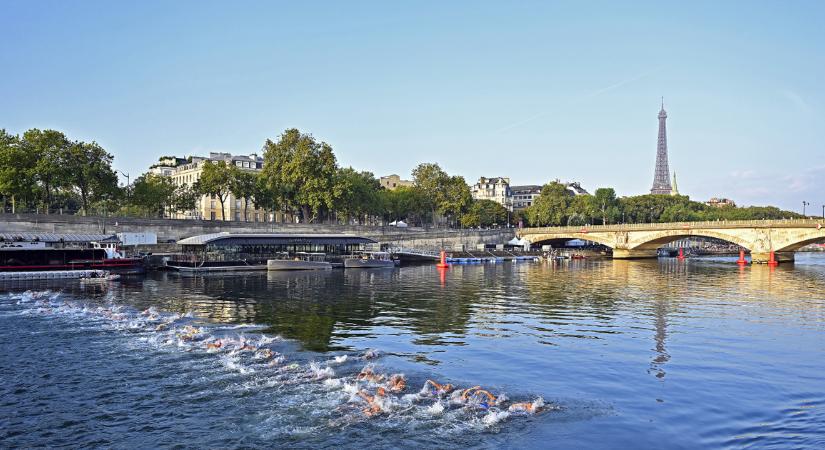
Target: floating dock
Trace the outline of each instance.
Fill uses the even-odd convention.
[[[104,277],[108,271],[98,270],[69,270],[65,271],[35,271],[13,272],[0,272],[0,282],[5,281],[25,281],[63,279],[77,279],[87,277],[91,277],[94,273],[99,277]]]

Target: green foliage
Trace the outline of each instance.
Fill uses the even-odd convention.
[[[525,211],[525,215],[532,226],[554,226],[567,225],[567,219],[571,212],[569,209],[572,200],[573,194],[567,190],[566,186],[557,182],[552,182],[543,186],[541,194],[534,202],[532,206],[528,207]]]
[[[245,221],[248,220],[247,212],[249,203],[253,203],[258,194],[257,174],[239,169],[233,165],[234,170],[232,171],[229,186],[231,192],[235,198],[243,200],[243,216]]]
[[[145,174],[138,177],[130,187],[129,201],[126,207],[126,212],[138,213],[138,215],[145,215],[159,217],[163,217],[165,212],[166,207],[170,205],[177,188],[170,178],[150,174]]]
[[[530,226],[556,226],[569,225],[574,226],[598,223],[619,223],[622,219],[626,223],[644,223],[735,220],[801,218],[801,215],[773,207],[753,207],[739,208],[731,206],[719,208],[690,200],[687,196],[656,195],[648,194],[617,199],[612,188],[598,188],[593,196],[588,195],[572,196],[561,184],[551,183],[543,188],[541,196],[524,213]]]
[[[346,217],[347,221],[355,217],[361,225],[366,215],[380,215],[384,208],[384,197],[379,193],[381,189],[380,183],[371,172],[359,172],[350,167],[337,170],[334,178],[333,189],[333,206],[336,212]]]
[[[412,173],[415,183],[414,189],[421,202],[421,206],[432,213],[433,225],[436,220],[436,212],[454,219],[460,219],[461,214],[467,209],[472,200],[470,190],[462,176],[450,176],[435,163],[422,163],[415,168]]]
[[[213,162],[208,160],[203,163],[201,176],[197,184],[199,193],[203,195],[215,196],[219,200],[221,212],[221,220],[226,220],[224,204],[231,191],[233,181],[237,176],[238,169],[235,165],[228,164],[224,161]]]
[[[400,186],[393,190],[382,190],[380,195],[383,197],[382,204],[384,208],[384,218],[388,222],[400,219],[406,220],[410,224],[422,225],[427,218],[429,211],[427,203],[420,190],[413,188],[404,186]]]
[[[462,226],[467,227],[488,227],[496,225],[504,225],[507,221],[507,210],[500,204],[491,200],[484,199],[472,201],[467,212],[462,216],[461,221]]]
[[[81,204],[84,210],[88,210],[90,203],[102,199],[105,194],[112,194],[118,190],[116,173],[111,166],[114,157],[94,142],[88,143],[74,141],[66,151],[64,167],[67,171],[70,184],[78,190],[81,198]]]
[[[331,146],[323,142],[317,142],[310,134],[302,134],[298,129],[288,129],[282,134],[277,142],[267,140],[264,146],[264,166],[262,175],[265,180],[265,186],[270,193],[276,197],[276,203],[290,209],[300,209],[304,223],[313,221],[323,208],[333,208],[333,188],[337,165]]]

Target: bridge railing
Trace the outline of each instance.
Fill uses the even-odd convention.
[[[726,220],[691,222],[647,223],[625,224],[595,225],[571,226],[543,227],[523,228],[519,234],[556,233],[566,233],[626,231],[635,230],[645,231],[652,230],[695,229],[722,228],[771,228],[812,227],[825,226],[825,219],[779,219],[775,220]]]

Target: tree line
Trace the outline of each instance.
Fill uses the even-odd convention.
[[[128,186],[120,187],[112,156],[94,141],[90,143],[69,139],[60,131],[32,129],[18,136],[0,129],[0,200],[6,210],[46,212],[63,211],[71,213],[151,217],[165,217],[194,210],[205,195],[221,204],[219,220],[224,220],[225,203],[230,196],[241,200],[244,220],[250,208],[261,209],[305,222],[386,223],[399,219],[421,226],[442,222],[454,227],[486,227],[522,224],[533,226],[748,219],[775,219],[801,216],[772,207],[713,207],[691,200],[686,196],[645,195],[618,198],[613,188],[599,188],[591,195],[575,195],[564,184],[553,182],[543,186],[540,196],[526,210],[510,213],[499,203],[489,200],[474,200],[464,177],[449,174],[436,163],[421,163],[413,171],[413,187],[401,186],[393,190],[384,189],[373,173],[340,166],[330,145],[296,129],[287,129],[277,139],[267,139],[263,145],[263,168],[259,171],[249,171],[223,161],[205,161],[200,178],[192,184],[177,185],[171,177],[146,173],[133,180]]]
[[[543,186],[540,196],[522,214],[528,226],[577,226],[589,224],[652,223],[727,220],[747,220],[801,218],[800,214],[770,206],[766,207],[755,206],[745,207],[728,206],[718,207],[690,200],[689,196],[675,195],[658,195],[650,194],[617,198],[614,188],[599,188],[591,195],[574,195],[564,184],[553,182]]]

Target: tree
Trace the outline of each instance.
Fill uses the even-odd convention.
[[[543,186],[540,196],[535,200],[533,204],[525,210],[525,214],[531,225],[535,226],[556,225],[566,225],[572,194],[567,189],[565,185],[558,182],[552,182]]]
[[[23,134],[23,144],[27,152],[32,153],[37,160],[33,168],[34,177],[42,191],[41,203],[45,208],[46,214],[53,205],[53,198],[55,191],[67,186],[69,182],[70,174],[65,164],[70,143],[63,133],[53,130],[30,129]]]
[[[604,224],[615,222],[620,214],[619,208],[619,204],[614,188],[599,188],[595,191],[594,196],[595,206],[600,214],[603,225]]]
[[[208,160],[203,163],[201,176],[198,182],[198,188],[201,194],[205,195],[214,196],[218,199],[221,207],[221,220],[225,222],[225,202],[231,191],[231,187],[235,176],[237,168],[233,165],[229,165],[224,161],[213,162]]]
[[[174,202],[172,200],[176,190],[176,187],[171,179],[149,173],[139,176],[133,183],[131,187],[131,193],[129,197],[129,203],[143,213],[157,217],[163,217],[166,207]]]
[[[333,185],[333,207],[337,213],[342,213],[349,220],[354,217],[358,218],[359,225],[363,220],[366,215],[380,214],[382,202],[379,193],[381,188],[380,183],[371,172],[359,172],[349,166],[348,168],[337,169]]]
[[[483,199],[473,201],[469,207],[467,213],[462,216],[461,220],[461,224],[466,227],[477,227],[481,226],[486,227],[506,223],[507,219],[507,211],[503,205],[491,200]]]
[[[384,198],[381,202],[382,206],[383,204],[385,220],[389,222],[394,220],[403,219],[418,225],[422,225],[428,211],[428,207],[419,190],[410,187],[400,186],[393,190],[382,190],[380,195]]]
[[[438,212],[443,215],[459,219],[463,212],[465,212],[472,201],[470,189],[462,176],[451,176],[446,181],[437,199],[438,207]]]
[[[279,205],[300,209],[304,223],[313,221],[322,208],[331,208],[333,202],[332,189],[337,163],[331,147],[325,142],[317,142],[310,134],[303,134],[298,130],[293,128],[285,131],[276,143],[268,139],[264,145],[264,166],[262,175],[266,181],[266,188],[276,195]]]
[[[236,199],[242,199],[243,203],[243,211],[244,221],[248,220],[247,210],[249,203],[255,198],[257,191],[257,180],[258,176],[254,173],[245,171],[238,169],[234,171],[230,180],[230,190]]]
[[[87,143],[75,141],[67,149],[63,156],[65,169],[68,173],[68,183],[73,187],[77,188],[81,199],[81,205],[85,213],[88,209],[90,201],[98,201],[104,193],[111,193],[117,190],[117,176],[112,167],[113,156],[107,152],[95,142]]]
[[[442,170],[438,164],[434,163],[422,163],[415,168],[412,173],[414,181],[414,189],[420,194],[420,198],[427,209],[432,212],[432,224],[436,225],[436,214],[439,204],[439,200],[442,196],[449,179],[447,173]]]
[[[197,209],[197,204],[201,197],[200,193],[197,186],[190,186],[185,184],[176,187],[175,189],[169,197],[169,205],[168,205],[170,212],[176,212],[183,213]]]
[[[12,201],[13,209],[17,202],[21,201],[26,202],[33,199],[35,194],[34,168],[37,162],[35,154],[28,151],[23,145],[19,137],[8,134],[4,129],[0,129],[0,193],[4,198],[4,202]]]

